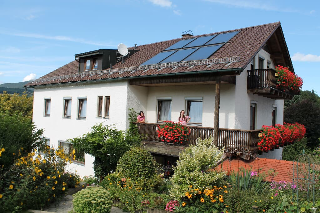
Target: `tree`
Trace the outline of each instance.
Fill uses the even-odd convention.
[[[3,170],[8,169],[18,157],[25,156],[29,153],[35,148],[39,146],[43,143],[42,136],[43,130],[37,130],[35,126],[32,122],[30,118],[22,116],[21,114],[15,114],[11,115],[8,113],[0,113],[0,148],[1,152],[0,157],[0,172],[1,170],[1,166]]]
[[[6,112],[10,115],[19,114],[21,113],[22,115],[27,117],[31,119],[32,118],[33,106],[33,98],[32,96],[28,96],[26,92],[22,95],[16,94],[18,93],[13,94],[9,94],[5,92],[2,94],[0,94],[0,112]]]
[[[313,97],[304,99],[297,100],[296,102],[286,107],[284,113],[284,121],[287,123],[293,123],[297,122],[304,125],[306,128],[306,137],[308,138],[308,142],[307,145],[312,148],[316,147],[319,143],[320,133],[320,107],[316,98]]]
[[[117,166],[118,161],[123,154],[131,148],[129,147],[140,144],[140,141],[131,139],[136,137],[130,137],[122,131],[112,128],[108,126],[104,126],[101,124],[97,125],[93,126],[91,132],[85,134],[81,137],[70,139],[70,142],[74,144],[75,149],[79,151],[83,151],[94,156],[95,157],[94,166],[95,176],[100,178],[105,176],[110,173],[115,171]]]

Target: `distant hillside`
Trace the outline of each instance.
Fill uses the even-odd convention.
[[[10,94],[12,94],[16,93],[21,94],[25,91],[26,91],[24,87],[28,82],[20,82],[16,83],[8,83],[0,84],[0,94],[1,94],[5,91]],[[27,91],[28,94],[33,95],[33,88],[28,88]]]

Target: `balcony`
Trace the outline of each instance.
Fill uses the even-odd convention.
[[[276,70],[272,69],[255,69],[253,70],[248,70],[247,82],[247,86],[248,92],[262,96],[274,99],[292,99],[295,94],[291,92],[288,90],[281,90],[277,88]]]
[[[173,146],[159,141],[157,130],[159,124],[155,123],[138,123],[137,125],[140,134],[144,136],[144,147],[149,151],[156,154],[163,154],[169,156],[178,157],[180,152],[188,146],[195,144],[197,138],[204,139],[214,135],[214,128],[208,127],[203,127],[187,126],[191,131],[188,140],[187,144],[179,146]],[[228,156],[235,155],[248,160],[258,153],[258,149],[257,144],[259,140],[258,134],[262,131],[260,130],[248,130],[228,129],[220,128],[219,131],[218,144],[215,145],[222,149],[224,146],[225,152]]]

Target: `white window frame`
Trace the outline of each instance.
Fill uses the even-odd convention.
[[[51,116],[51,112],[52,104],[51,98],[44,98],[44,117],[50,117]],[[51,102],[50,103],[50,110],[49,108],[49,106],[47,110],[47,101]],[[49,109],[49,113],[48,115],[47,111]]]
[[[198,102],[202,102],[202,112],[201,123],[193,123],[189,122],[188,125],[198,126],[202,126],[203,118],[203,97],[186,97],[185,100],[185,114],[189,116],[188,105],[188,101]]]
[[[70,97],[64,97],[63,100],[63,118],[66,119],[71,119],[72,111],[72,98]],[[66,109],[65,107],[66,101],[69,101],[68,106],[69,108],[69,104],[71,108],[70,109],[70,115],[69,117],[66,113]]]
[[[87,111],[88,106],[88,102],[87,97],[78,97],[77,100],[77,119],[80,120],[85,120],[87,117],[87,113],[88,109]],[[86,100],[86,116],[84,117],[80,117],[81,113],[80,108],[80,100]]]

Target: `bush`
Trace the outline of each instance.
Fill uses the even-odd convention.
[[[26,156],[29,153],[34,149],[42,144],[43,142],[41,139],[43,131],[41,130],[37,130],[35,126],[32,122],[30,118],[25,117],[21,115],[10,115],[6,113],[0,113],[0,148],[2,151],[0,159],[0,174],[9,169],[10,167],[16,159],[22,156]]]
[[[224,150],[220,150],[215,146],[213,144],[213,138],[203,140],[197,139],[195,146],[190,146],[180,153],[179,161],[177,162],[177,166],[174,170],[174,174],[171,179],[172,184],[172,188],[170,190],[171,195],[177,200],[185,196],[185,192],[189,190],[189,186],[202,190],[208,188],[212,188],[215,183],[220,179],[224,177],[225,173],[218,173],[213,170],[216,166],[219,160],[222,160]]]
[[[117,170],[118,173],[124,177],[129,178],[136,181],[143,179],[148,179],[153,177],[156,173],[155,166],[156,168],[156,163],[153,156],[147,151],[139,147],[133,147],[123,155],[120,159],[118,163]]]
[[[0,112],[4,113],[8,113],[10,115],[16,115],[20,114],[25,117],[32,119],[33,105],[33,96],[28,96],[27,92],[22,95],[16,94],[18,93],[13,94],[9,94],[5,92],[2,94],[0,94]]]
[[[90,212],[99,213],[109,213],[111,210],[112,204],[112,200],[109,192],[105,189],[101,187],[90,187],[80,191],[73,195],[73,208],[75,212],[80,213],[86,213]]]
[[[65,172],[64,168],[67,162],[71,162],[70,157],[65,155],[62,150],[55,150],[50,148],[45,151],[45,155],[44,157],[40,155],[36,156],[34,152],[30,153],[25,157],[20,157],[9,169],[9,170],[0,175],[1,176],[0,187],[0,212],[12,212],[27,209],[41,209],[44,207],[57,200],[64,195],[68,187],[75,187],[75,184],[79,184],[79,178],[72,174]]]
[[[95,176],[101,178],[112,172],[116,170],[118,160],[124,153],[130,149],[131,145],[136,145],[136,140],[133,140],[134,137],[128,137],[126,138],[123,132],[113,128],[100,124],[92,127],[92,131],[80,137],[68,140],[74,144],[75,149],[79,151],[83,151],[94,156],[95,157],[94,166]]]

